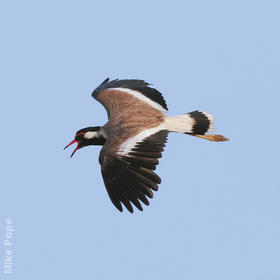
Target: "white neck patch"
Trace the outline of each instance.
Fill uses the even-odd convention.
[[[97,131],[89,131],[85,133],[84,137],[87,139],[91,139],[95,138],[99,136],[99,132]]]
[[[132,95],[142,101],[146,103],[152,107],[158,110],[163,113],[165,113],[168,111],[165,108],[158,103],[152,100],[141,93],[141,92],[134,90],[123,88],[110,88],[107,90],[115,90],[127,93]]]

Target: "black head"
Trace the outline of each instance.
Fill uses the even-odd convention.
[[[104,145],[104,144],[106,140],[102,135],[100,132],[100,126],[95,126],[97,127],[90,127],[84,128],[78,131],[77,132],[74,140],[69,143],[64,149],[75,143],[77,143],[77,146],[73,152],[70,157],[72,157],[77,150],[83,147],[91,145]]]

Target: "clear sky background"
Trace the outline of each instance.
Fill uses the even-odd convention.
[[[280,70],[279,1],[53,1],[2,1],[0,8],[1,42],[0,46],[1,138],[1,162],[0,229],[1,279],[31,280],[60,279],[142,279],[243,280],[280,279],[280,242],[279,111]],[[98,162],[99,146],[80,149],[70,161],[72,149],[63,151],[63,147],[72,140],[77,130],[87,126],[104,124],[107,120],[105,109],[91,97],[92,90],[107,78],[139,78],[150,82],[163,93],[169,108],[170,115],[184,113],[199,109],[212,113],[216,119],[217,132],[231,138],[229,143],[213,143],[185,135],[171,134],[157,173],[163,178],[160,187],[149,207],[132,215],[126,211],[119,213],[110,202],[103,183]],[[7,218],[13,219],[15,231],[13,238],[14,275],[3,275],[5,224]]]

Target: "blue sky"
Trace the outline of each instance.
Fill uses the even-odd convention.
[[[280,72],[279,1],[55,1],[8,1],[0,3],[1,50],[0,54],[1,130],[1,170],[0,229],[1,279],[148,279],[199,279],[231,280],[280,279],[280,235],[279,128],[279,78]],[[101,125],[107,121],[104,108],[90,97],[92,90],[106,78],[139,78],[150,82],[163,93],[169,107],[170,115],[184,113],[199,109],[212,113],[216,119],[217,131],[232,140],[226,143],[213,143],[184,135],[172,134],[157,170],[162,179],[159,191],[144,212],[119,213],[110,202],[102,182],[98,161],[99,147],[90,147],[79,150],[70,161],[70,151],[62,151],[78,129],[88,126]],[[12,238],[13,266],[13,275],[3,275],[3,260],[5,256],[6,219],[12,219],[15,230]]]

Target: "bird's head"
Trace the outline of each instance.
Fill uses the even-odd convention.
[[[72,153],[70,157],[72,157],[77,150],[83,147],[91,145],[104,145],[104,144],[106,140],[102,135],[100,131],[101,126],[96,126],[98,127],[90,127],[84,128],[76,132],[75,139],[68,144],[64,149],[65,149],[72,145],[72,144],[77,143],[77,145],[75,149]]]

